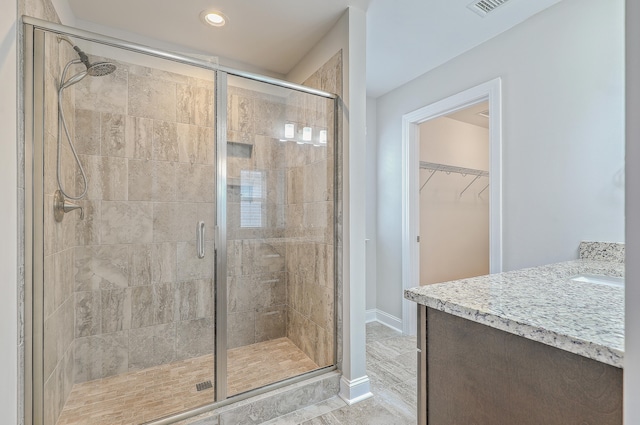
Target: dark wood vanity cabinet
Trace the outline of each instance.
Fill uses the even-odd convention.
[[[419,364],[418,395],[418,425],[622,425],[622,369],[427,307],[418,304],[418,360]]]

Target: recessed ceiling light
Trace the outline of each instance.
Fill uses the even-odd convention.
[[[220,12],[212,10],[205,10],[200,13],[200,16],[203,22],[209,25],[219,27],[223,26],[227,23],[227,18]]]

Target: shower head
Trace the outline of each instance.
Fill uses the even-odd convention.
[[[80,58],[80,61],[85,65],[88,75],[93,76],[104,76],[113,73],[117,67],[113,63],[107,62],[97,62],[92,64],[89,60],[88,56],[77,46],[73,44],[73,49],[76,51]]]
[[[67,70],[69,66],[74,63],[79,63],[78,59],[68,63],[63,72],[59,89],[61,93],[65,89],[79,82],[89,74],[86,70],[79,72],[65,80],[64,79]]]
[[[59,36],[58,41],[64,41],[71,45],[78,55],[80,60],[72,60],[66,65],[64,75],[66,75],[67,68],[72,64],[81,63],[85,65],[86,70],[78,73],[68,79],[61,84],[61,89],[64,89],[80,81],[88,75],[91,76],[105,76],[111,74],[116,70],[116,66],[110,62],[97,62],[92,64],[89,60],[88,56],[76,45],[75,45],[65,36]]]
[[[63,90],[79,82],[83,79],[88,75],[97,77],[109,75],[115,71],[116,67],[113,63],[107,62],[97,62],[89,65],[86,70],[79,72],[72,76],[68,79],[61,84],[60,89]],[[73,60],[67,64],[63,73],[63,79],[66,74],[66,71],[69,65],[76,63],[80,63],[80,60]]]
[[[110,62],[96,62],[91,64],[87,67],[87,71],[88,75],[97,77],[104,76],[108,75],[112,73],[116,70],[116,66]]]
[[[112,73],[116,70],[116,66],[112,63],[108,62],[96,62],[92,64],[87,56],[79,47],[74,45],[68,37],[64,36],[58,36],[58,42],[65,41],[78,53],[80,59],[71,59],[65,66],[60,77],[60,83],[58,91],[58,127],[57,150],[57,162],[56,173],[59,191],[65,197],[74,200],[82,199],[86,195],[88,188],[88,181],[87,176],[77,154],[69,132],[65,117],[63,97],[63,91],[67,88],[79,82],[88,75],[97,77],[107,75]],[[61,146],[63,135],[63,131],[69,144],[82,178],[84,188],[80,195],[73,196],[65,192],[61,178]],[[76,65],[82,63],[87,68],[66,79],[67,72],[72,65]]]
[[[89,60],[88,56],[77,46],[75,44],[72,48],[76,51],[80,58],[80,60],[85,66],[87,70],[88,75],[93,76],[102,76],[110,74],[115,71],[116,67],[113,63],[107,62],[97,62],[92,64]]]

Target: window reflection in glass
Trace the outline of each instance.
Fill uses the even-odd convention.
[[[241,204],[240,208],[241,218],[241,227],[246,228],[255,228],[264,227],[264,219],[263,206],[265,203],[266,184],[265,183],[265,173],[261,171],[241,170]]]

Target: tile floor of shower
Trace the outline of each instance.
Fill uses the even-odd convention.
[[[214,383],[214,356],[211,354],[102,379],[76,384],[73,388],[56,425],[136,425],[166,416],[188,410],[214,402],[215,391],[212,387],[198,391],[197,384],[209,381]],[[237,394],[310,371],[319,367],[286,337],[228,350],[228,394]]]
[[[197,391],[195,384],[209,380],[213,382],[214,372],[213,354],[196,358],[80,384],[74,386],[57,425],[137,425],[153,419],[213,402],[213,389]],[[415,337],[408,337],[376,322],[367,324],[367,374],[371,381],[373,397],[349,407],[338,396],[264,423],[266,425],[407,425],[416,423],[416,393],[417,383]],[[315,369],[318,366],[285,337],[244,347],[229,350],[228,360],[229,364],[228,378],[230,394],[235,394]],[[200,422],[197,417],[179,423],[183,425]]]

